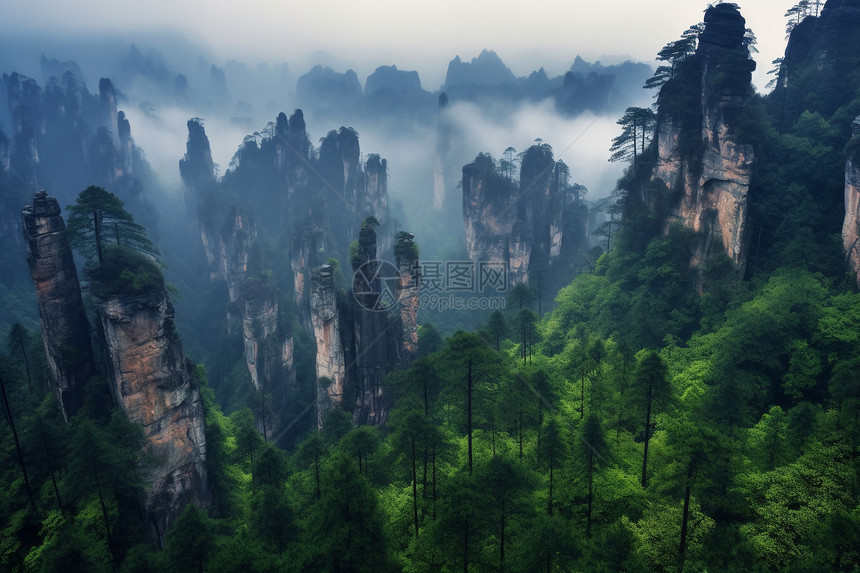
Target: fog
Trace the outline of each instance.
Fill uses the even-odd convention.
[[[599,116],[587,113],[571,118],[560,115],[550,99],[539,103],[521,105],[511,115],[503,117],[487,114],[486,110],[472,103],[460,103],[453,105],[449,112],[460,129],[462,147],[473,149],[472,158],[479,152],[489,152],[497,160],[508,146],[512,146],[520,152],[524,151],[538,139],[552,146],[556,160],[564,160],[570,168],[572,181],[585,185],[589,190],[589,196],[594,199],[606,196],[614,189],[615,183],[622,171],[624,165],[608,163],[610,141],[620,132],[614,116]]]
[[[173,2],[165,0],[137,3],[96,0],[62,3],[51,0],[6,3],[0,26],[0,37],[21,36],[73,37],[77,41],[114,35],[141,44],[143,36],[158,34],[188,38],[221,60],[234,59],[272,63],[286,59],[302,68],[325,52],[355,68],[360,76],[370,72],[361,63],[394,63],[406,69],[419,69],[426,89],[436,90],[444,78],[445,62],[456,55],[469,58],[484,48],[495,49],[518,75],[529,69],[573,59],[576,53],[591,61],[608,55],[649,62],[664,44],[676,38],[689,26],[700,21],[708,3],[685,0],[617,0],[595,3],[537,0],[524,9],[522,4],[494,0],[444,1],[421,3],[374,0],[354,4],[329,0],[301,3],[202,1]],[[793,3],[782,0],[737,0],[743,15],[759,39],[760,63],[754,79],[757,86],[763,88],[771,60],[782,55],[785,43],[783,12]]]

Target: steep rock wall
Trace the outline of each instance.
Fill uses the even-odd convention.
[[[325,412],[331,408],[342,404],[345,384],[346,366],[340,328],[339,314],[332,265],[323,265],[312,270],[309,298],[311,321],[317,346],[316,357],[317,397],[318,427],[321,429]],[[325,383],[320,383],[320,379],[325,379]]]
[[[409,234],[399,236],[395,248],[395,258],[400,276],[399,311],[400,342],[399,367],[408,367],[417,355],[418,347],[418,313],[420,304],[419,277],[417,273],[419,266],[417,251],[413,246],[413,235]]]
[[[707,263],[715,245],[721,245],[741,276],[746,266],[748,236],[747,199],[754,156],[752,146],[739,142],[730,131],[728,117],[743,107],[751,96],[750,78],[756,64],[748,59],[744,43],[745,21],[733,5],[721,4],[709,8],[705,16],[705,25],[695,55],[691,56],[683,78],[666,84],[661,92],[656,134],[658,159],[648,192],[643,187],[642,196],[653,208],[664,209],[661,203],[669,198],[668,210],[662,214],[665,233],[672,224],[679,223],[694,233],[695,239],[691,254],[691,266],[701,269]],[[699,112],[694,114],[676,102],[665,103],[672,95],[671,90],[686,89],[679,82],[693,83],[694,79],[701,89],[694,102]]]
[[[537,143],[528,149],[523,157],[519,183],[507,172],[497,170],[491,158],[481,153],[472,164],[464,166],[462,183],[463,195],[463,214],[467,253],[471,260],[506,264],[509,284],[524,283],[539,274],[545,279],[549,273],[552,284],[566,285],[575,274],[575,262],[588,247],[588,242],[581,219],[583,204],[573,199],[579,191],[569,185],[569,168],[560,161],[555,163],[550,145]]]
[[[23,227],[28,250],[27,259],[35,287],[42,328],[42,335],[47,357],[58,399],[66,418],[76,412],[81,403],[83,382],[95,372],[87,318],[82,299],[75,265],[65,231],[65,226],[57,200],[40,190],[34,197],[32,206],[25,207],[23,214]]]
[[[158,463],[142,465],[141,473],[147,495],[145,506],[147,524],[152,534],[160,540],[187,504],[192,502],[205,507],[211,502],[211,494],[206,458],[206,444],[203,407],[199,390],[193,382],[192,365],[185,356],[173,322],[174,309],[162,284],[133,294],[94,295],[94,303],[104,341],[107,374],[115,399],[130,420],[142,424],[146,443],[143,451],[156,459]]]
[[[273,287],[258,280],[247,280],[240,289],[238,301],[244,347],[245,359],[252,382],[257,390],[262,391],[268,398],[269,402],[259,417],[259,429],[266,434],[266,438],[278,438],[282,429],[282,412],[286,406],[288,392],[295,382],[295,374],[293,356],[293,336],[282,336],[279,321],[279,308],[277,292]]]
[[[845,169],[845,188],[844,193],[845,213],[842,231],[842,238],[847,260],[849,267],[855,276],[860,288],[860,152],[855,146],[848,156]],[[860,115],[851,123],[855,142],[860,138]]]
[[[517,190],[513,184],[499,179],[493,171],[493,166],[487,164],[488,158],[479,157],[474,163],[464,166],[462,183],[463,195],[463,215],[467,253],[470,260],[479,261],[508,262],[513,254],[517,269],[527,269],[528,257],[528,250],[523,247],[519,232],[515,238],[511,236],[518,221]],[[518,274],[516,279],[522,279],[522,275]]]

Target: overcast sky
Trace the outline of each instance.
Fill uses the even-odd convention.
[[[353,67],[362,79],[378,65],[396,64],[400,69],[418,69],[425,89],[436,90],[443,80],[448,61],[456,55],[468,60],[485,48],[494,49],[518,76],[544,65],[552,75],[563,72],[578,54],[591,61],[601,58],[606,64],[629,58],[649,62],[664,44],[679,37],[682,31],[701,20],[708,3],[688,0],[536,0],[513,2],[509,0],[438,0],[418,2],[411,0],[204,0],[45,0],[9,1],[5,3],[0,21],[0,35],[30,37],[47,34],[76,37],[122,36],[137,42],[154,32],[178,33],[210,50],[214,58],[290,63],[295,74],[303,73],[316,52],[325,52],[336,62]],[[754,81],[762,88],[771,62],[785,50],[785,12],[795,0],[738,0],[741,10],[759,40],[758,66]],[[45,54],[61,58],[64,54]]]

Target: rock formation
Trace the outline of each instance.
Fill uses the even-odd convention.
[[[352,413],[354,424],[380,425],[385,423],[392,399],[383,389],[384,376],[398,367],[407,367],[417,354],[417,325],[419,301],[419,284],[417,278],[417,248],[410,233],[398,232],[395,247],[396,266],[379,258],[375,223],[369,219],[362,227],[357,242],[351,250],[351,262],[353,273],[352,292],[346,296],[338,296],[334,277],[335,269],[329,264],[314,269],[310,292],[311,317],[317,345],[316,368],[319,383],[317,403],[320,428],[327,410],[339,406]]]
[[[266,437],[278,439],[282,425],[281,413],[287,405],[288,391],[295,382],[295,374],[293,360],[293,336],[283,334],[283,328],[279,322],[279,306],[277,292],[272,286],[257,279],[248,279],[240,288],[237,302],[239,306],[239,317],[244,345],[245,359],[254,387],[264,395],[268,403],[263,405],[260,413],[259,428]]]
[[[257,419],[258,428],[268,438],[281,436],[281,413],[286,406],[288,391],[296,381],[293,363],[293,337],[279,322],[279,305],[277,291],[274,286],[260,279],[260,269],[249,270],[249,262],[256,245],[258,232],[254,217],[244,208],[225,201],[217,192],[217,185],[208,137],[199,119],[190,119],[188,123],[189,136],[185,156],[180,162],[180,170],[186,190],[186,201],[198,211],[202,244],[209,264],[211,280],[223,280],[226,284],[229,302],[227,312],[229,329],[236,329],[242,334],[245,363],[252,383],[261,396]]]
[[[859,288],[860,286],[860,149],[855,145],[851,145],[845,168],[845,188],[844,195],[845,213],[842,231],[842,238],[847,260],[851,270],[856,277]],[[853,143],[860,142],[860,115],[851,123],[854,137]]]
[[[745,21],[734,5],[720,4],[707,9],[704,26],[695,54],[689,57],[680,76],[664,85],[659,96],[656,135],[658,158],[648,188],[642,192],[648,204],[659,212],[666,232],[671,224],[680,224],[694,233],[695,243],[692,247],[691,266],[702,269],[715,249],[723,249],[742,277],[746,265],[748,236],[747,201],[753,157],[752,146],[739,141],[731,132],[729,117],[746,103],[752,95],[750,79],[756,63],[749,59],[745,42]]]
[[[463,167],[463,213],[467,252],[471,261],[501,263],[507,266],[508,279],[511,284],[526,282],[536,273],[556,274],[563,285],[573,277],[573,266],[587,246],[582,208],[574,189],[568,183],[569,170],[563,162],[554,162],[551,148],[546,143],[530,147],[523,159],[518,183],[509,173],[499,172],[490,156],[480,154],[473,163]]]
[[[417,355],[418,347],[418,312],[420,303],[419,290],[420,278],[418,271],[420,267],[418,259],[417,247],[413,243],[414,235],[401,231],[396,238],[394,252],[400,279],[399,303],[400,337],[399,367],[407,367]]]
[[[363,159],[356,130],[346,127],[330,131],[321,139],[318,152],[311,147],[301,109],[288,118],[283,112],[270,125],[270,132],[261,139],[247,137],[233,158],[230,168],[220,180],[215,176],[208,139],[199,120],[189,120],[187,150],[180,166],[189,204],[199,215],[201,237],[213,280],[225,280],[228,292],[230,327],[241,325],[245,360],[253,385],[270,404],[257,413],[258,429],[276,436],[292,388],[301,393],[303,384],[318,384],[318,426],[326,410],[338,404],[352,412],[357,423],[383,423],[386,408],[381,397],[381,378],[401,356],[400,327],[386,317],[356,309],[336,290],[333,267],[325,263],[331,258],[345,260],[351,240],[362,231],[362,221],[374,221],[381,231],[378,238],[373,233],[373,254],[390,251],[391,239],[388,227],[387,162],[375,153]],[[279,324],[279,305],[293,303],[298,324],[312,332],[316,341],[315,380],[296,381],[291,323]],[[288,260],[292,276],[283,276],[284,267],[274,263],[274,244],[289,245]],[[284,308],[283,316],[293,316],[291,308]]]
[[[57,200],[41,191],[35,194],[32,206],[25,207],[23,214],[23,227],[28,250],[27,257],[36,291],[44,345],[58,399],[66,419],[75,413],[81,404],[84,383],[95,371],[88,323],[80,291],[76,268],[65,230],[65,226]]]
[[[329,409],[342,404],[344,394],[346,367],[340,329],[340,317],[337,301],[337,294],[334,282],[333,266],[326,264],[312,270],[309,294],[310,314],[317,346],[316,360],[318,428],[322,427],[325,412]]]
[[[780,102],[781,111],[777,126],[780,131],[788,129],[803,111],[818,112],[825,117],[830,117],[837,108],[854,99],[856,82],[852,79],[857,69],[857,55],[860,51],[860,36],[856,32],[860,24],[860,7],[854,0],[826,0],[818,18],[808,16],[792,30],[779,73],[777,84],[771,96]],[[809,98],[810,92],[822,92],[825,89],[828,97]]]
[[[143,424],[145,441],[144,452],[157,461],[140,467],[146,493],[145,508],[147,525],[154,536],[160,540],[187,504],[192,502],[204,508],[211,502],[211,494],[206,459],[206,444],[203,408],[199,389],[194,379],[194,367],[183,353],[182,345],[174,325],[174,310],[162,280],[138,291],[105,292],[94,284],[93,300],[104,341],[107,376],[116,401],[131,421]]]
[[[397,346],[391,347],[389,324],[394,316],[398,295],[395,289],[400,285],[393,283],[394,275],[389,263],[379,260],[377,253],[377,237],[374,224],[364,224],[359,232],[358,251],[351,262],[354,274],[353,287],[354,303],[342,307],[344,318],[342,324],[350,326],[348,334],[344,339],[348,365],[348,382],[354,390],[356,396],[353,411],[353,417],[356,424],[381,425],[385,420],[388,408],[382,388],[382,380],[395,360]]]

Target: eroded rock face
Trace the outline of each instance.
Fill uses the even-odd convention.
[[[584,206],[579,201],[576,189],[569,184],[569,168],[561,162],[555,163],[550,146],[540,143],[529,148],[522,159],[519,183],[511,175],[497,171],[489,156],[479,155],[474,162],[463,167],[463,212],[467,253],[473,262],[506,263],[509,284],[523,283],[550,270],[559,287],[569,282],[573,275],[574,262],[588,246],[582,210]]]
[[[189,502],[205,508],[212,501],[206,458],[206,444],[203,407],[199,390],[193,380],[193,366],[183,353],[182,345],[174,326],[174,310],[162,285],[133,294],[123,293],[100,296],[94,295],[94,305],[104,339],[107,374],[115,399],[131,421],[142,424],[146,443],[143,451],[155,459],[158,463],[142,465],[141,472],[147,495],[145,506],[147,524],[152,534],[160,540]]]
[[[76,268],[65,231],[65,226],[57,200],[42,191],[35,194],[32,206],[25,207],[23,214],[23,228],[28,251],[27,258],[35,286],[42,328],[42,336],[58,399],[66,419],[75,413],[81,404],[83,383],[95,372],[88,323],[80,291]]]
[[[312,328],[310,317],[310,281],[312,270],[323,261],[325,253],[325,232],[319,227],[304,229],[291,243],[291,268],[293,272],[293,283],[297,306],[299,320],[302,325],[309,330]]]
[[[318,426],[322,428],[324,415],[327,410],[342,403],[343,399],[346,371],[335,285],[334,284],[333,269],[331,265],[323,265],[312,270],[309,297],[312,326],[317,345],[316,360]]]
[[[400,278],[400,298],[399,303],[400,335],[400,347],[399,366],[404,368],[409,366],[417,355],[418,347],[418,312],[420,304],[419,277],[416,272],[419,267],[416,251],[411,248],[413,236],[409,235],[398,237],[398,244],[395,249],[395,256]]]
[[[473,163],[463,167],[462,187],[463,191],[463,212],[467,253],[471,261],[483,261],[506,262],[510,259],[509,251],[513,248],[518,268],[527,267],[527,260],[522,261],[522,255],[516,239],[511,237],[515,225],[518,221],[517,196],[517,187],[506,180],[502,180],[495,174],[493,164],[488,164],[489,158],[480,156]]]
[[[721,245],[739,273],[743,275],[747,259],[747,200],[752,164],[754,159],[752,146],[741,143],[730,133],[727,118],[732,110],[740,109],[751,96],[750,79],[755,63],[747,59],[744,43],[745,22],[736,8],[725,3],[708,9],[705,18],[706,26],[692,60],[701,76],[701,94],[696,100],[702,112],[697,116],[700,125],[690,124],[690,115],[679,117],[683,110],[661,108],[658,113],[657,134],[658,163],[652,176],[652,197],[643,192],[646,201],[654,205],[661,200],[653,194],[655,185],[664,197],[679,196],[663,217],[665,232],[671,224],[679,223],[695,233],[696,241],[691,253],[691,266],[699,268],[706,264],[715,244]],[[684,138],[684,131],[700,134],[701,147],[691,153],[689,141]]]
[[[278,438],[281,432],[281,413],[287,405],[288,390],[295,384],[295,373],[293,359],[293,336],[282,336],[279,321],[279,310],[277,292],[272,286],[257,280],[248,280],[241,287],[238,300],[244,347],[245,359],[252,381],[256,389],[268,396],[269,403],[262,415],[258,416],[260,433],[265,433],[267,439]]]
[[[845,215],[842,230],[842,238],[848,264],[857,279],[860,288],[860,153],[856,149],[848,155],[845,170]],[[860,115],[854,121],[852,125],[853,134],[855,138],[860,137]]]

